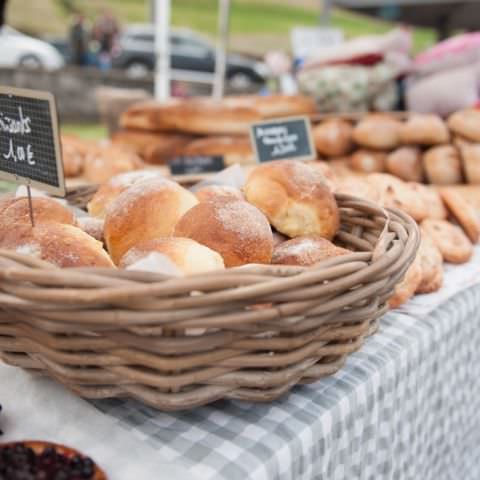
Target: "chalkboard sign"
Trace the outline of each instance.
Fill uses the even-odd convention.
[[[224,160],[223,156],[182,156],[174,159],[169,163],[171,173],[174,175],[194,174],[219,172],[225,168]]]
[[[53,95],[48,92],[43,92],[5,87],[0,86],[0,178],[30,185],[60,196],[65,196],[65,188],[58,129],[58,121],[55,103]]]
[[[277,119],[251,125],[251,138],[256,157],[259,162],[264,162],[284,159],[311,160],[316,158],[311,133],[311,125],[308,117],[296,117],[292,118]]]

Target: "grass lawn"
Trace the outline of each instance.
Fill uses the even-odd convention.
[[[65,133],[75,134],[82,138],[86,139],[97,140],[103,139],[108,137],[107,128],[99,123],[67,123],[61,125],[61,131]]]

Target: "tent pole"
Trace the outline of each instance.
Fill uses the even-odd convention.
[[[219,100],[224,97],[226,68],[226,55],[228,42],[229,30],[230,4],[230,0],[219,0],[219,15],[218,24],[219,36],[217,43],[215,66],[215,73],[213,89],[213,95],[214,99]]]
[[[155,98],[160,101],[165,102],[170,96],[170,22],[171,4],[170,0],[155,0],[155,55],[156,59],[155,82]]]

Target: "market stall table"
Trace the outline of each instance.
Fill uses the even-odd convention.
[[[182,413],[166,414],[132,401],[120,399],[93,402],[96,409],[46,379],[35,378],[17,369],[0,365],[0,400],[5,412],[0,415],[0,423],[5,431],[2,441],[36,437],[64,442],[83,450],[104,467],[112,480],[127,478],[156,479],[326,479],[452,479],[477,480],[480,476],[480,279],[480,247],[476,247],[473,261],[462,266],[447,266],[444,286],[438,293],[416,297],[401,309],[389,313],[382,319],[379,333],[369,339],[362,349],[349,358],[345,367],[335,375],[308,386],[297,387],[285,397],[271,404],[254,404],[226,401]]]

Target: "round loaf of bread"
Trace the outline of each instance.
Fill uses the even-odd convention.
[[[334,191],[336,176],[330,166],[329,162],[321,161],[311,161],[313,162],[308,162],[308,166],[319,171],[319,173],[323,176],[323,180],[330,190]]]
[[[149,240],[162,237],[171,236],[178,221],[186,212],[198,203],[197,199],[192,193],[175,183],[163,178],[154,178],[133,185],[118,196],[111,204],[105,217],[104,236],[107,248],[116,265],[121,257],[132,247],[141,241]]]
[[[14,224],[8,230],[4,231],[0,238],[0,248],[11,250],[49,262],[61,268],[74,267],[114,267],[113,263],[101,243],[75,226],[57,223],[38,224],[34,227],[24,224]]]
[[[32,204],[35,224],[54,223],[58,223],[76,225],[76,220],[72,211],[56,200],[46,197],[32,197]],[[28,197],[16,197],[3,201],[0,205],[0,234],[14,224],[26,224],[31,225],[30,213]]]
[[[318,171],[301,162],[283,160],[270,162],[259,166],[252,170],[244,187],[244,192],[247,200],[261,210],[267,217],[276,230],[290,237],[315,234],[331,240],[339,228],[339,210],[335,199],[324,178]]]
[[[433,114],[412,114],[406,122],[401,126],[400,133],[400,139],[403,144],[414,145],[436,145],[448,143],[450,139],[450,135],[446,125],[442,119],[438,116]]]
[[[245,200],[243,193],[238,189],[234,187],[226,185],[208,185],[199,189],[194,193],[199,201],[205,201],[212,200],[218,197],[226,197],[232,199]]]
[[[275,247],[272,257],[272,264],[294,265],[301,266],[311,266],[323,260],[334,257],[347,254],[352,252],[346,249],[337,246],[328,240],[316,235],[309,235],[307,236],[302,236],[286,241]]]
[[[264,215],[255,207],[244,201],[225,198],[218,198],[213,201],[201,202],[186,213],[180,220],[175,228],[175,236],[191,238],[217,252],[222,256],[226,267],[232,267],[252,263],[270,263],[273,249],[273,238],[270,226]]]
[[[64,174],[66,178],[75,177],[80,176],[83,170],[86,151],[83,147],[80,140],[73,136],[63,134],[61,137],[61,142],[63,166]]]
[[[124,191],[133,185],[137,183],[156,178],[163,178],[163,176],[159,170],[152,170],[147,169],[143,170],[138,170],[117,175],[113,177],[108,181],[99,187],[99,188],[91,200],[87,205],[87,210],[91,216],[101,219],[105,217],[109,205]]]
[[[463,110],[453,113],[448,119],[448,127],[454,132],[474,142],[480,142],[480,110],[476,109],[466,109],[468,110]]]
[[[223,260],[220,254],[201,244],[189,238],[171,237],[166,237],[140,242],[130,249],[121,259],[119,263],[119,268],[127,268],[144,259],[153,253],[158,253],[167,256],[183,274],[187,275],[208,272],[225,268]]]
[[[396,176],[405,181],[422,182],[423,178],[423,172],[422,155],[421,151],[418,147],[410,146],[405,146],[397,149],[389,154],[387,157],[385,166],[388,173]]]
[[[385,171],[385,166],[387,155],[386,153],[377,151],[361,149],[352,154],[350,161],[352,169],[359,172],[368,173],[382,172]]]
[[[423,164],[426,175],[430,183],[438,185],[447,185],[463,183],[462,168],[461,160],[457,148],[451,145],[443,145],[441,146],[433,147],[426,151],[423,156]]]
[[[225,165],[242,164],[240,165],[255,164],[255,159],[250,140],[247,136],[212,136],[199,139],[191,142],[185,147],[182,154],[186,156],[222,156],[224,161]]]
[[[101,219],[89,216],[82,216],[77,219],[77,226],[82,230],[97,240],[103,242],[103,237],[104,223],[103,219]]]
[[[332,119],[321,123],[313,128],[312,133],[314,142],[317,150],[320,155],[324,155],[330,157],[338,157],[347,155],[352,150],[353,146],[352,135],[353,127],[348,121],[341,119]]]
[[[395,148],[399,145],[400,139],[400,133],[401,123],[392,117],[385,114],[370,114],[360,121],[353,130],[353,140],[359,145],[368,149],[381,150],[390,150]]]

